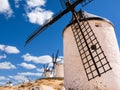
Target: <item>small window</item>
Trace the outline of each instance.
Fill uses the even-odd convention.
[[[95,23],[95,27],[102,27],[102,24],[100,23]]]
[[[97,48],[96,45],[91,45],[91,49],[94,50],[98,49]]]

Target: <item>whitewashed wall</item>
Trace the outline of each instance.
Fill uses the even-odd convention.
[[[113,69],[101,75],[101,77],[96,77],[96,78],[89,81],[88,80],[84,70],[82,62],[76,45],[75,39],[74,39],[72,31],[70,26],[66,28],[64,32],[63,31],[64,47],[64,72],[65,86],[66,90],[70,89],[68,88],[73,88],[73,90],[120,90],[120,63],[119,50],[115,34],[113,26],[109,23],[105,21],[99,20],[90,20],[89,22],[93,29],[95,34],[96,35],[98,40],[104,51],[110,64],[112,68]],[[101,23],[102,25],[102,27],[95,27],[95,23]]]
[[[56,77],[64,77],[64,70],[63,63],[58,63],[56,66],[56,71],[55,69],[56,73]]]

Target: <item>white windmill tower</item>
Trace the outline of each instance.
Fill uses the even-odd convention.
[[[64,77],[64,68],[63,63],[60,63],[60,61],[57,61],[58,57],[59,50],[57,50],[56,57],[54,59],[54,54],[52,54],[52,58],[53,68],[53,76],[56,77]]]
[[[120,90],[120,63],[119,50],[113,26],[110,21],[104,18],[90,14],[86,12],[80,11],[78,14],[77,19],[78,17],[78,21],[74,21],[76,20],[73,15],[73,18],[71,22],[65,29],[63,33],[64,43],[64,52],[65,76],[65,85],[66,89],[75,90]]]

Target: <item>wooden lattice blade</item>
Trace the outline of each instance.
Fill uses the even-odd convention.
[[[112,69],[103,50],[92,29],[89,23],[85,17],[84,15],[80,14],[76,14],[77,16],[77,20],[73,19],[77,22],[75,24],[74,22],[71,26],[73,33],[78,49],[83,65],[88,79],[89,80],[93,79],[98,76],[101,76],[101,74],[105,73],[110,70]],[[82,20],[79,19],[82,18]]]
[[[69,6],[67,6],[67,8],[63,11],[59,13],[59,14],[54,17],[53,18],[53,19],[49,21],[49,22],[44,24],[44,25],[34,32],[32,32],[34,33],[30,35],[26,41],[25,44],[26,45],[31,42],[32,38],[33,39],[46,29],[49,25],[51,25],[59,19],[65,14],[69,12],[70,10],[71,12],[70,8],[72,7],[73,8],[78,5],[78,4],[83,2],[85,0],[76,0],[76,2],[75,2]]]

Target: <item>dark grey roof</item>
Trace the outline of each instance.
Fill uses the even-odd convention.
[[[95,15],[87,12],[86,11],[82,11],[82,12],[86,18],[86,20],[102,20],[107,22],[111,24],[112,25],[113,25],[111,21],[107,19],[100,16]],[[73,20],[73,17],[72,20],[70,22],[67,26],[71,25],[73,22],[77,22]],[[79,19],[83,20],[85,19],[81,18]],[[80,11],[77,13],[81,13],[81,11]]]
[[[83,13],[87,19],[98,19],[106,21],[110,23],[112,22],[106,18],[104,18],[100,16],[95,15],[90,13],[88,13],[85,11],[83,11]]]

